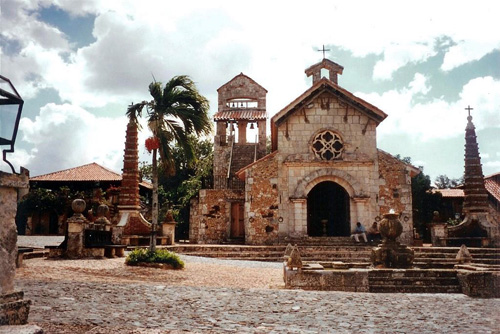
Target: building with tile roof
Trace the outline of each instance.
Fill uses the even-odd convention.
[[[266,143],[265,111],[267,90],[246,75],[239,74],[219,89],[219,109],[214,118],[217,131],[214,140],[214,188],[201,190],[198,197],[192,201],[190,224],[190,241],[194,243],[220,243],[238,239],[247,244],[272,244],[295,240],[305,240],[309,238],[348,237],[358,221],[367,226],[392,209],[402,214],[404,229],[400,240],[410,245],[413,240],[413,217],[411,193],[411,177],[419,173],[418,169],[399,160],[376,147],[376,127],[389,115],[338,85],[338,75],[343,74],[343,67],[327,59],[306,69],[305,74],[312,77],[312,86],[274,115],[270,120],[272,153],[265,155]],[[257,125],[257,140],[253,143],[247,142],[247,131]],[[328,74],[322,78],[322,71]]]
[[[463,204],[465,196],[463,186],[455,188],[437,189],[433,189],[433,193],[440,193],[442,196],[442,211],[439,212],[442,220],[446,221],[449,219],[455,219],[458,217],[462,217]],[[497,173],[484,177],[484,183],[488,196],[489,211],[491,215],[500,217],[500,173]]]
[[[68,189],[70,193],[81,192],[86,194],[89,208],[92,202],[105,200],[110,207],[111,216],[115,215],[118,211],[118,204],[122,179],[122,175],[110,169],[93,162],[88,164],[37,176],[31,177],[29,181],[31,190],[38,189],[47,189],[51,191],[57,191],[64,187]],[[17,223],[21,234],[24,230],[26,234],[64,234],[64,222],[66,218],[66,214],[58,215],[53,209],[34,215],[27,220],[24,227],[21,223]],[[139,184],[139,189],[140,195],[147,199],[151,197],[152,187],[152,183],[142,180]],[[147,210],[144,206],[144,211],[146,214]],[[88,213],[90,219],[92,214]]]

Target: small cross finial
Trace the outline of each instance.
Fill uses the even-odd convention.
[[[470,105],[466,108],[464,109],[467,110],[468,110],[468,116],[472,116],[470,114],[471,109],[472,110],[474,109],[470,107]]]
[[[325,49],[325,47],[323,44],[323,48],[320,50],[316,50],[318,51],[322,51],[323,53],[323,59],[325,59],[325,53],[326,51],[330,51],[330,49]]]

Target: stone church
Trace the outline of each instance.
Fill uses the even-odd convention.
[[[349,236],[359,220],[367,228],[391,209],[400,214],[404,228],[400,241],[412,245],[413,237],[411,178],[419,173],[418,169],[397,159],[376,147],[376,128],[388,116],[382,110],[347,91],[338,84],[338,76],[342,74],[344,68],[327,58],[305,70],[307,77],[312,76],[312,86],[270,118],[271,140],[271,153],[266,155],[266,135],[267,121],[266,98],[267,90],[242,72],[218,89],[218,110],[214,117],[216,132],[214,140],[214,180],[212,189],[201,189],[198,197],[191,202],[190,243],[221,243],[239,240],[251,245],[261,245],[303,241],[308,239],[344,237]],[[322,77],[322,71],[328,73],[328,77]]]

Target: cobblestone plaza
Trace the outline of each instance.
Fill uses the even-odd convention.
[[[499,322],[500,299],[474,299],[461,294],[385,294],[332,292],[289,290],[283,289],[282,268],[281,263],[269,263],[220,260],[183,256],[187,269],[180,271],[168,271],[150,268],[126,267],[123,258],[100,260],[70,260],[54,261],[42,259],[27,259],[23,268],[18,269],[16,284],[32,302],[29,322],[43,328],[46,333],[500,333]]]

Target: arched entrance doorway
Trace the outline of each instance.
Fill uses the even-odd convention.
[[[308,231],[308,236],[350,236],[350,208],[349,195],[345,189],[337,183],[329,181],[325,181],[317,184],[312,188],[307,197]]]

